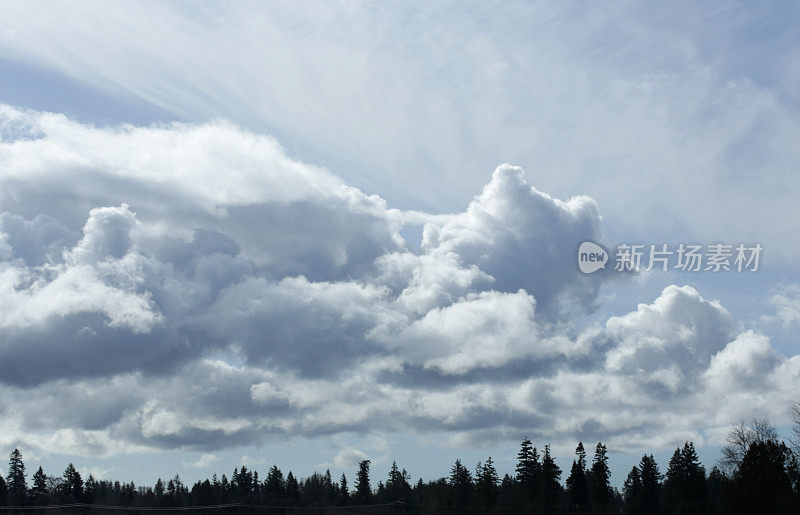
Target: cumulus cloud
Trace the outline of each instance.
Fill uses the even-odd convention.
[[[597,275],[584,275],[575,273],[574,258],[579,243],[586,240],[600,240],[600,216],[597,202],[585,196],[574,197],[566,202],[550,197],[529,185],[522,168],[503,165],[495,170],[490,181],[481,194],[472,201],[464,213],[454,216],[445,223],[425,225],[422,248],[430,253],[453,252],[460,256],[466,263],[477,266],[494,278],[493,287],[501,291],[516,291],[521,287],[537,298],[541,309],[550,310],[560,294],[568,294],[570,298],[588,305],[594,300],[600,282]]]
[[[719,392],[746,390],[757,391],[769,388],[770,375],[784,360],[771,346],[768,338],[752,331],[747,331],[742,333],[734,340],[713,356],[710,364],[705,372],[706,378],[713,387]]]
[[[497,367],[521,356],[548,353],[537,337],[538,328],[534,320],[535,300],[522,289],[513,295],[494,291],[471,294],[443,308],[434,308],[402,329],[392,340],[396,346],[401,346],[408,364],[438,369],[446,373],[462,374],[479,367]]]
[[[781,292],[772,296],[769,303],[774,307],[776,311],[775,315],[765,315],[763,318],[768,321],[777,320],[781,322],[785,329],[800,323],[800,286],[792,285],[783,288]]]
[[[574,259],[580,241],[602,239],[598,203],[583,195],[562,201],[533,188],[522,168],[498,166],[483,191],[459,213],[432,214],[391,209],[383,199],[349,186],[329,171],[294,161],[272,140],[226,124],[101,128],[80,124],[59,115],[0,107],[0,407],[0,443],[94,455],[178,446],[201,452],[197,467],[206,467],[219,449],[276,438],[398,431],[450,433],[458,443],[515,439],[522,433],[549,439],[604,438],[622,446],[703,437],[702,428],[725,425],[748,409],[740,400],[769,395],[788,399],[800,376],[798,358],[779,355],[765,335],[745,330],[719,302],[705,298],[691,286],[668,286],[652,302],[588,327],[575,326],[573,316],[596,309],[599,290],[613,274],[582,275]],[[365,455],[356,449],[343,449],[333,461],[350,466]],[[409,225],[423,228],[421,242],[406,242],[399,231]]]
[[[458,209],[485,183],[485,175],[501,155],[532,168],[535,184],[546,191],[588,192],[602,203],[604,212],[629,233],[679,232],[695,240],[759,241],[769,250],[770,262],[794,263],[797,239],[785,236],[800,231],[800,213],[795,211],[800,185],[795,173],[800,162],[796,65],[797,31],[785,21],[795,14],[794,7],[780,2],[768,9],[747,2],[725,9],[699,2],[664,2],[646,10],[629,1],[577,6],[569,3],[511,0],[489,11],[451,2],[446,6],[419,1],[410,9],[375,8],[367,3],[296,5],[218,4],[199,14],[186,4],[141,1],[131,5],[77,1],[34,10],[28,2],[7,0],[0,21],[0,54],[6,61],[24,63],[47,70],[55,83],[67,76],[88,87],[83,98],[95,99],[97,90],[139,99],[145,108],[123,114],[138,117],[158,106],[161,115],[204,121],[224,114],[253,129],[280,133],[292,146],[330,163],[343,163],[338,172],[417,204]],[[215,180],[182,186],[209,196],[220,195],[239,178],[228,172]],[[20,117],[10,130],[28,138],[39,130]],[[196,139],[183,144],[188,156],[205,142]],[[424,35],[434,35],[447,44],[430,44]],[[154,137],[154,145],[169,146],[173,141]],[[56,99],[38,97],[40,105],[53,105]],[[193,169],[178,162],[174,173]],[[174,190],[163,190],[156,203]],[[241,140],[224,143],[234,149]],[[254,165],[244,157],[238,164]]]
[[[343,449],[337,452],[333,460],[333,465],[339,468],[351,469],[357,467],[360,462],[368,458],[367,454],[360,450],[355,448],[349,448],[347,449]]]
[[[203,453],[196,461],[192,462],[184,462],[184,466],[189,467],[200,469],[207,469],[217,464],[221,460],[218,456],[212,453]]]
[[[84,236],[75,247],[63,253],[62,259],[55,258],[44,264],[36,266],[26,266],[24,260],[8,260],[0,263],[0,303],[3,307],[0,326],[10,331],[42,325],[52,319],[63,319],[75,314],[100,313],[108,319],[108,326],[128,328],[135,333],[148,332],[151,327],[162,320],[162,316],[153,306],[148,292],[137,292],[137,287],[142,280],[136,257],[130,253],[131,245],[130,233],[137,220],[125,204],[118,208],[100,208],[92,210],[83,229]],[[35,221],[23,223],[35,230],[41,225]]]
[[[706,368],[712,355],[723,349],[734,336],[737,327],[729,313],[717,302],[704,300],[696,290],[688,286],[678,287],[673,285],[665,289],[653,304],[640,304],[635,312],[619,317],[612,317],[606,324],[606,335],[614,340],[615,347],[607,353],[606,363],[609,369],[621,373],[639,373],[652,374],[659,370],[667,370],[673,366],[683,374],[693,374]]]
[[[4,211],[0,216],[0,241],[4,241],[5,247],[0,242],[0,249],[5,248],[5,259],[17,258],[23,260],[27,265],[36,266],[49,262],[58,261],[64,249],[73,245],[79,239],[79,232],[70,230],[54,219],[46,215],[38,215],[31,220],[27,220],[19,216]],[[4,251],[0,250],[0,256]]]

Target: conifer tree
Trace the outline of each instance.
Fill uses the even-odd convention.
[[[252,473],[245,464],[237,472],[235,468],[232,478],[232,486],[235,492],[235,496],[241,501],[247,502],[254,489],[254,479]]]
[[[475,485],[476,493],[481,502],[488,506],[494,505],[497,497],[497,487],[499,478],[491,457],[489,457],[484,464],[479,461],[476,468],[475,477]]]
[[[586,453],[582,442],[579,443],[576,449],[577,460],[573,460],[570,474],[566,481],[567,490],[571,504],[580,507],[586,506],[588,501],[588,473],[586,465]]]
[[[612,499],[612,491],[610,485],[610,471],[608,465],[607,448],[599,441],[596,447],[592,465],[589,475],[589,479],[588,483],[589,489],[589,501],[593,506],[598,507],[606,506],[610,504]]]
[[[719,467],[715,465],[709,473],[706,483],[709,504],[714,507],[717,511],[731,511],[726,509],[732,502],[731,488],[732,482],[731,478]]]
[[[0,506],[4,506],[8,504],[8,493],[7,484],[1,473],[0,476]]]
[[[664,484],[665,503],[686,506],[690,506],[695,510],[700,510],[705,503],[707,495],[705,469],[700,463],[692,442],[686,442],[682,448],[677,448],[670,460]]]
[[[155,485],[154,490],[154,494],[157,502],[159,506],[162,505],[163,500],[165,493],[165,488],[163,480],[159,477]]]
[[[369,475],[371,460],[362,460],[359,464],[359,469],[357,473],[356,488],[355,496],[357,504],[369,504],[372,499],[372,494]]]
[[[343,473],[340,480],[340,484],[339,505],[348,505],[350,498],[350,494],[348,488],[348,484],[347,479],[345,473]]]
[[[99,485],[97,481],[91,473],[87,479],[84,486],[84,501],[88,503],[94,503],[96,499],[98,492]]]
[[[626,513],[643,513],[642,500],[642,478],[640,470],[637,466],[633,466],[626,479],[623,485],[623,496],[626,507]]]
[[[10,453],[9,466],[7,474],[7,481],[8,499],[11,505],[24,505],[27,495],[27,488],[25,466],[22,459],[22,453],[16,448]]]
[[[661,481],[663,477],[660,472],[657,464],[652,454],[650,455],[644,455],[641,460],[639,466],[641,477],[641,493],[640,502],[645,509],[651,512],[658,511],[660,506],[660,499]]]
[[[220,487],[219,485],[221,496],[221,502],[227,502],[230,498],[230,483],[225,474],[223,472],[220,482]]]
[[[63,474],[61,486],[62,492],[62,499],[71,503],[81,502],[83,497],[83,481],[79,472],[75,468],[73,464],[69,463]]]
[[[541,486],[540,490],[543,503],[546,508],[551,509],[557,504],[560,495],[562,491],[560,480],[562,472],[555,462],[551,454],[550,447],[548,443],[544,449],[541,467]]]
[[[287,476],[286,481],[286,497],[289,504],[293,505],[297,504],[300,500],[301,495],[299,486],[298,482],[292,472],[290,471]]]
[[[323,479],[325,494],[325,503],[330,504],[334,502],[337,498],[339,490],[337,485],[333,482],[331,474],[329,469],[326,469]]]
[[[472,496],[473,486],[472,476],[468,469],[461,463],[460,459],[457,459],[451,470],[449,481],[454,502],[455,503],[462,506],[467,504]]]
[[[517,456],[516,475],[516,480],[525,493],[529,495],[535,490],[535,470],[536,466],[533,457],[533,449],[532,442],[525,437],[522,442]]]
[[[747,450],[734,477],[733,483],[737,506],[748,512],[778,513],[791,506],[792,488],[792,479],[786,465],[794,459],[792,453],[785,443],[774,440],[754,441]]]
[[[390,500],[395,501],[408,501],[410,497],[411,489],[408,479],[408,475],[404,468],[401,472],[395,461],[393,461],[386,484],[386,492]]]
[[[30,493],[31,501],[36,505],[47,504],[48,498],[48,487],[47,483],[48,479],[41,466],[40,466],[34,474],[33,478],[33,484]]]
[[[273,504],[277,504],[281,503],[285,496],[285,490],[286,486],[282,471],[274,464],[269,470],[265,481],[264,488],[268,503]]]

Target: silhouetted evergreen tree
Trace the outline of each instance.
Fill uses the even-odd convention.
[[[41,466],[40,466],[34,474],[32,479],[33,481],[32,487],[30,491],[30,499],[33,504],[38,505],[48,504],[49,500],[48,485],[48,478]]]
[[[230,495],[231,491],[230,487],[230,483],[224,472],[220,480],[219,491],[220,489],[220,502],[226,502],[230,501]]]
[[[724,513],[732,511],[730,507],[732,503],[731,500],[733,493],[731,488],[732,482],[725,472],[715,465],[708,475],[707,482],[707,492],[709,505],[712,507],[712,512],[717,513]]]
[[[222,496],[221,485],[216,473],[212,475],[211,483],[217,502],[222,502]],[[162,487],[163,489],[163,484]]]
[[[452,502],[457,505],[463,506],[469,503],[471,499],[473,491],[473,483],[472,476],[468,469],[463,465],[458,458],[451,469],[450,480],[451,494],[453,498]]]
[[[164,506],[165,488],[163,480],[159,477],[155,485],[154,489],[154,493],[156,500],[158,506]]]
[[[550,445],[546,444],[544,450],[541,467],[540,482],[541,485],[539,489],[541,493],[542,502],[546,509],[551,510],[556,506],[562,493],[562,488],[560,482],[562,472],[555,462],[551,454]]]
[[[350,500],[350,494],[348,489],[348,485],[345,473],[343,473],[340,480],[339,500],[338,505],[347,505]]]
[[[15,448],[10,454],[9,465],[6,482],[7,484],[9,504],[14,505],[21,505],[25,504],[27,495],[27,488],[25,468],[22,458],[21,452]]]
[[[451,505],[453,502],[451,494],[452,490],[451,486],[446,478],[441,478],[425,483],[420,479],[414,489],[413,494],[413,498],[415,503],[432,506],[441,505]]]
[[[707,502],[707,491],[705,467],[701,464],[695,449],[693,442],[689,442],[684,445],[682,453],[684,468],[686,475],[689,497],[694,504],[702,505]]]
[[[81,476],[72,463],[69,463],[63,474],[60,491],[60,497],[63,502],[72,503],[82,502],[83,498],[83,481]]]
[[[494,506],[497,496],[497,490],[499,478],[491,457],[489,457],[484,464],[479,461],[476,467],[475,478],[475,490],[480,504],[488,506]]]
[[[196,505],[208,505],[216,502],[216,497],[213,485],[208,479],[201,481],[197,481],[193,486],[190,493],[191,504]]]
[[[241,469],[235,469],[231,479],[231,487],[233,491],[234,498],[240,502],[248,502],[250,501],[255,489],[254,487],[255,483],[253,475],[246,465],[242,465]]]
[[[612,491],[610,485],[610,470],[608,466],[608,459],[606,446],[599,442],[596,447],[592,465],[589,475],[588,487],[589,493],[589,503],[597,509],[604,507],[610,506],[612,499]]]
[[[327,470],[323,476],[323,482],[325,493],[325,502],[327,506],[336,501],[338,493],[338,489],[337,485],[333,482],[331,474],[329,469],[325,469]]]
[[[657,512],[660,508],[661,482],[663,477],[655,460],[652,454],[643,456],[639,464],[639,468],[641,479],[641,493],[639,501],[645,511],[650,513]]]
[[[670,461],[664,484],[664,502],[671,506],[672,513],[696,513],[702,510],[706,503],[707,499],[705,469],[700,463],[692,442],[686,442],[683,447],[676,449]]]
[[[369,475],[371,460],[362,460],[359,464],[359,469],[357,473],[355,500],[356,504],[369,504],[372,500],[372,494]]]
[[[268,504],[275,505],[282,504],[286,493],[286,487],[284,477],[282,471],[274,464],[269,470],[264,485],[264,493]]]
[[[301,496],[299,485],[297,480],[291,471],[287,474],[286,483],[286,497],[288,504],[295,505],[299,503]]]
[[[573,460],[570,474],[566,481],[567,492],[570,504],[580,507],[586,506],[588,502],[588,473],[586,465],[586,453],[582,442],[579,443],[576,449],[577,460]]]
[[[96,503],[99,488],[99,484],[91,473],[88,477],[84,486],[84,498],[85,502],[90,503]],[[148,505],[153,506],[152,499]]]
[[[612,487],[610,497],[611,497],[610,506],[605,510],[600,510],[600,512],[607,511],[613,513],[617,513],[623,509],[624,503],[623,497],[620,491],[616,487]]]
[[[189,494],[188,489],[183,483],[178,473],[173,478],[168,481],[167,486],[167,504],[171,506],[181,506],[185,505]],[[121,485],[115,484],[115,489],[118,491],[117,495],[121,500],[125,500],[132,496],[132,490],[136,490],[129,485]]]
[[[522,500],[526,502],[530,502],[537,498],[537,489],[539,481],[538,472],[540,466],[537,456],[530,440],[525,437],[521,444],[516,467],[516,481],[522,492]]]
[[[398,501],[408,502],[410,500],[411,492],[411,486],[409,482],[410,477],[404,468],[401,472],[398,467],[395,460],[393,461],[386,484],[386,493],[389,500],[393,502]]]
[[[123,504],[131,505],[136,501],[137,490],[134,482],[131,482],[123,485],[122,489],[121,498]],[[184,485],[182,485],[181,494],[181,501],[182,505],[188,504],[188,496],[189,492],[187,487]]]
[[[791,477],[786,465],[793,460],[792,453],[783,442],[779,443],[775,440],[753,441],[744,456],[736,473],[733,482],[737,508],[743,513],[783,513],[796,512],[799,506],[797,497],[793,495]]]
[[[506,473],[500,483],[498,498],[498,505],[506,507],[520,506],[524,504],[518,490],[518,485],[516,481],[513,477]]]
[[[329,504],[327,489],[325,485],[326,481],[323,475],[315,471],[313,474],[304,480],[300,481],[301,497],[303,504],[310,506],[323,506]]]
[[[623,485],[623,495],[626,508],[626,513],[647,513],[643,510],[642,503],[642,478],[640,470],[637,466],[633,466],[626,479]]]
[[[7,484],[1,473],[0,476],[0,506],[4,506],[8,504],[8,493]]]

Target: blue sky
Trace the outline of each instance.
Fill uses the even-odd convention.
[[[800,287],[794,263],[799,241],[798,6],[792,2],[647,5],[629,2],[592,6],[559,2],[385,6],[368,2],[306,4],[208,3],[31,4],[10,2],[0,23],[0,301],[5,310],[0,321],[0,410],[10,415],[0,428],[0,447],[20,446],[32,462],[56,472],[69,458],[97,475],[148,483],[176,472],[191,480],[247,462],[261,469],[274,462],[303,476],[322,466],[351,474],[359,457],[371,457],[378,475],[398,456],[414,477],[442,476],[457,456],[469,463],[492,455],[504,473],[522,435],[553,446],[565,470],[577,440],[609,442],[617,484],[644,449],[666,458],[685,438],[697,441],[709,467],[731,423],[758,415],[783,426],[800,378],[796,334],[800,318]],[[757,273],[653,273],[629,277],[579,274],[572,255],[583,239],[615,243],[756,243],[765,248]]]

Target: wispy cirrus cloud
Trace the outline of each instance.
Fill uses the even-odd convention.
[[[255,3],[211,3],[199,12],[178,4],[140,2],[135,5],[81,3],[43,8],[24,2],[8,2],[0,26],[0,56],[58,72],[91,88],[136,97],[183,119],[201,123],[221,117],[276,136],[305,161],[324,162],[364,191],[378,191],[396,206],[458,211],[485,183],[485,172],[504,160],[527,166],[537,187],[561,197],[582,191],[601,203],[605,216],[627,234],[703,240],[759,241],[769,248],[773,262],[789,262],[799,249],[784,234],[798,231],[793,199],[798,196],[796,139],[798,135],[797,46],[797,5],[772,1],[757,7],[743,1],[713,6],[685,2],[657,5],[626,2],[581,8],[562,2],[504,2],[489,8],[461,3],[388,8],[361,3],[265,6]],[[206,188],[212,197],[225,191],[220,176],[183,187]]]

